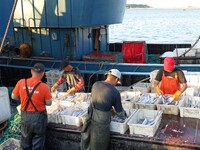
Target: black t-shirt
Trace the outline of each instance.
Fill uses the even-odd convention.
[[[98,109],[102,111],[110,111],[113,105],[116,111],[117,112],[121,112],[123,110],[121,102],[121,97],[119,91],[112,85],[103,81],[99,81],[95,83],[94,83],[92,87],[91,96],[92,96],[91,101],[96,109]]]
[[[183,71],[178,68],[173,68],[175,69],[171,72],[164,71],[164,69],[159,70],[155,78],[155,80],[159,81],[163,80],[162,79],[163,72],[165,76],[169,76],[175,78],[175,74],[177,74],[179,82],[180,83],[186,83],[187,82],[184,74],[185,73],[181,72]]]

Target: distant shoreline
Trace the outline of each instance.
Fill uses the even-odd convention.
[[[199,10],[200,8],[199,7],[195,8],[193,7],[189,7],[175,8],[154,8],[150,7],[152,8],[127,8],[125,9],[136,10],[162,10],[160,9],[167,10]]]

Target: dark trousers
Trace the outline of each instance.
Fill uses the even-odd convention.
[[[22,120],[21,125],[21,146],[23,149],[24,150],[44,150],[45,138],[47,122],[47,115],[46,111],[42,112],[24,112],[26,111],[22,112],[22,117],[21,115]]]

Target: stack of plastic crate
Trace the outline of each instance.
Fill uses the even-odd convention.
[[[63,73],[58,70],[50,70],[46,72],[45,73],[47,81],[47,84],[50,88],[55,84],[62,74]],[[66,83],[64,83],[58,87],[57,90],[57,91],[61,92],[66,91]]]

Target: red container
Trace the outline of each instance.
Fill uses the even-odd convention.
[[[146,53],[146,45],[144,41],[140,42],[124,42],[122,45],[122,49],[124,61],[126,63],[145,63]]]

